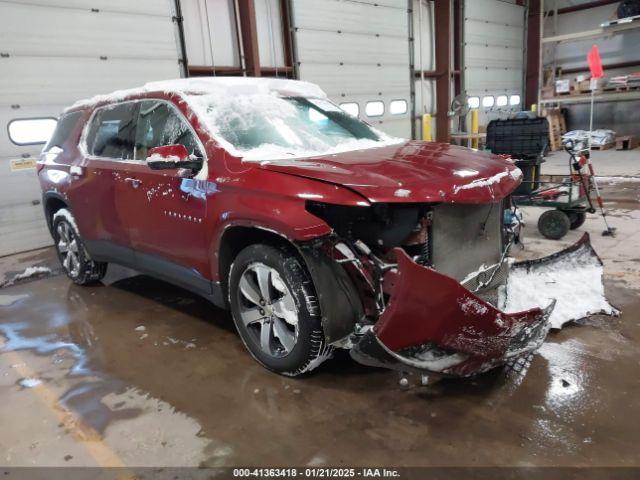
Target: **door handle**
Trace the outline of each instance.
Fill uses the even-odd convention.
[[[125,178],[125,182],[130,183],[133,188],[136,189],[142,184],[142,181],[138,179],[134,178]]]

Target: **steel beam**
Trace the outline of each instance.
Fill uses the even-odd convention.
[[[441,142],[450,142],[450,120],[448,114],[451,102],[451,71],[452,9],[452,0],[435,0],[434,5],[435,38],[436,46],[436,70],[438,74],[436,78],[436,141]]]
[[[528,108],[533,104],[538,104],[538,99],[540,71],[541,49],[541,32],[543,16],[542,15],[542,6],[540,0],[530,0],[528,9],[527,24],[526,68],[525,97],[525,107]]]
[[[258,40],[256,14],[254,0],[238,0],[238,10],[241,32],[243,50],[246,72],[247,76],[260,76],[260,66]]]

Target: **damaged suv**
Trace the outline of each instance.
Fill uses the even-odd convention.
[[[314,369],[337,348],[347,348],[358,362],[426,374],[470,376],[536,350],[548,333],[554,300],[510,314],[500,310],[505,304],[505,284],[511,267],[508,251],[518,234],[519,220],[510,196],[521,180],[521,172],[508,160],[460,147],[391,138],[339,109],[316,85],[292,80],[230,78],[222,79],[188,79],[152,83],[142,87],[82,101],[66,110],[38,165],[46,217],[64,270],[77,285],[100,281],[110,262],[126,265],[202,295],[220,307],[230,309],[240,337],[253,357],[265,367],[281,374],[295,375]],[[591,251],[586,239],[566,252]],[[586,256],[597,263],[594,253]]]

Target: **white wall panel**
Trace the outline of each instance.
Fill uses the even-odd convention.
[[[234,5],[234,0],[182,0],[181,5],[184,22],[184,32],[188,63],[193,66],[240,66],[240,59]]]
[[[495,101],[498,95],[523,95],[524,37],[524,7],[499,0],[466,0],[464,4],[464,24],[463,28],[464,40],[463,56],[464,70],[464,89],[469,96],[477,96],[481,99],[486,96],[493,96]],[[493,107],[480,107],[480,124],[485,125],[493,118],[503,117],[514,111],[520,110],[523,106],[496,107],[495,102]]]
[[[284,55],[283,30],[280,4],[279,0],[255,0],[256,24],[258,37],[260,65],[264,67],[281,67],[285,66]]]
[[[404,137],[411,137],[411,87],[409,49],[409,17],[407,9],[408,3],[402,0],[395,1],[375,2],[340,0],[293,0],[292,7],[299,78],[319,84],[336,103],[355,102],[359,105],[360,117],[389,134]],[[365,114],[366,104],[372,101],[383,101],[385,109],[384,114],[376,117],[369,117]],[[392,115],[389,109],[391,100],[403,100],[407,102],[407,112],[400,115]]]
[[[60,56],[93,57],[97,58],[101,56],[125,58],[154,59],[161,58],[176,61],[176,43],[174,37],[174,27],[168,17],[156,16],[145,17],[143,22],[139,15],[101,11],[96,13],[85,9],[76,11],[49,6],[36,9],[31,5],[0,2],[0,15],[3,27],[0,31],[0,43],[2,51],[13,56],[39,56],[45,51],[48,57]]]
[[[0,256],[44,246],[51,242],[39,201],[41,197],[35,169],[11,170],[12,160],[23,158],[37,159],[42,145],[17,146],[8,138],[7,125],[12,119],[58,116],[64,107],[79,99],[119,89],[138,86],[149,81],[180,77],[179,53],[172,16],[172,2],[168,0],[42,0],[15,1],[0,0],[0,51],[4,54],[0,59],[0,181],[3,187],[0,191]]]

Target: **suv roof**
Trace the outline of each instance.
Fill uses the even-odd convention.
[[[77,101],[64,112],[85,108],[91,108],[100,104],[117,102],[132,97],[137,97],[149,94],[215,94],[233,95],[262,92],[267,93],[272,92],[287,96],[294,96],[326,98],[325,92],[317,85],[303,81],[284,79],[245,77],[198,77],[150,82],[140,87],[115,91],[109,94],[103,94]]]

